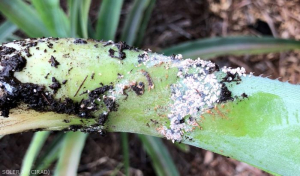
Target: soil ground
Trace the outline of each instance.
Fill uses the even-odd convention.
[[[157,0],[156,6],[152,14],[148,29],[147,30],[142,48],[149,48],[155,51],[177,44],[187,41],[210,37],[221,36],[246,35],[253,35],[257,36],[268,35],[283,38],[300,39],[300,0],[294,0],[181,0],[171,0],[163,1]],[[190,151],[186,153],[178,149],[168,141],[164,140],[164,142],[168,148],[181,175],[228,176],[260,176],[269,175],[249,165],[194,147],[190,147]],[[296,51],[282,53],[253,56],[225,56],[211,59],[220,64],[234,67],[239,66],[246,68],[247,72],[254,72],[255,75],[262,75],[265,77],[276,78],[296,84],[300,82],[300,58],[299,60],[300,53]],[[119,164],[122,163],[122,151],[119,134],[114,133],[102,138],[99,134],[90,134],[87,140],[82,156],[79,168],[79,175],[84,176],[93,175],[97,176],[110,175]],[[11,169],[19,169],[26,150],[32,137],[33,133],[25,133],[6,136],[0,141],[0,170]],[[136,135],[130,134],[130,170],[132,175],[155,175],[150,159],[142,148],[141,143]],[[130,6],[127,2],[121,16],[126,16]],[[91,17],[94,17],[97,9],[91,11]],[[121,171],[116,175],[123,175]],[[52,137],[58,132],[54,132]]]

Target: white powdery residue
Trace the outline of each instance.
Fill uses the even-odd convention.
[[[251,73],[247,76],[252,77],[253,76],[253,72],[249,72]]]
[[[179,54],[175,56],[175,59],[177,59],[181,60],[183,58],[182,54]]]
[[[128,88],[129,82],[129,81],[125,79],[126,80],[119,82],[121,83],[116,84],[114,89],[109,91],[113,97],[118,98],[121,96],[125,95],[124,91]]]
[[[144,65],[149,68],[154,66],[156,65],[160,65],[164,63],[165,64],[177,62],[182,59],[182,55],[181,54],[173,56],[165,56],[161,54],[158,54],[144,51],[144,53],[139,55],[139,57],[138,59],[140,64],[142,61],[143,65]],[[170,68],[168,67],[170,66],[166,66],[166,69]],[[136,66],[138,66],[137,64]]]
[[[164,126],[160,132],[168,139],[175,141],[181,141],[183,136],[184,132],[192,131],[192,127],[197,124],[195,120],[198,117],[209,108],[215,106],[213,105],[219,101],[218,99],[220,95],[222,86],[217,79],[214,73],[209,73],[209,70],[216,68],[215,64],[209,61],[187,59],[183,61],[176,65],[180,70],[177,75],[181,79],[178,83],[171,86],[172,90],[172,94],[171,99],[173,102],[168,117],[170,121],[170,127],[168,128]]]
[[[224,66],[222,69],[222,72],[227,73],[229,72],[230,73],[234,75],[234,74],[238,74],[240,76],[246,76],[246,72],[245,68],[241,67],[240,67],[233,69],[229,67]]]

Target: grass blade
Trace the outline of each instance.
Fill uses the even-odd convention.
[[[126,176],[129,176],[129,149],[128,138],[128,134],[126,133],[121,133],[122,148],[123,154],[123,158],[124,172]]]
[[[156,0],[151,0],[146,9],[144,15],[142,22],[137,35],[137,40],[136,38],[135,44],[136,46],[140,46],[142,43],[144,35],[150,19],[151,15],[152,12],[156,2]]]
[[[41,20],[38,15],[29,5],[22,1],[16,0],[1,0],[0,3],[0,10],[5,17],[15,24],[30,37],[33,37],[50,36],[50,33]]]
[[[91,0],[84,0],[86,1],[81,1],[80,8],[80,24],[82,33],[82,37],[84,38],[88,38],[88,18],[89,10],[91,2]]]
[[[51,132],[45,131],[41,132],[39,132],[35,133],[33,138],[30,144],[29,148],[28,148],[22,163],[21,176],[26,176],[30,175],[30,171],[32,167],[33,163],[41,149],[43,145],[50,133]]]
[[[9,21],[6,21],[2,23],[0,27],[0,43],[7,41],[7,38],[11,37],[16,30],[17,32],[18,27],[16,25]]]
[[[153,166],[157,175],[162,176],[178,176],[180,175],[175,165],[172,160],[167,148],[163,144],[161,139],[144,135],[138,135],[143,144],[145,150],[146,150],[152,161]]]
[[[204,39],[188,42],[171,47],[162,51],[164,53],[167,55],[176,54],[182,54],[186,58],[192,58],[194,59],[199,57],[202,59],[206,59],[218,56],[231,54],[232,55],[253,54],[257,54],[275,52],[290,50],[295,49],[300,49],[300,42],[293,40],[281,39],[269,37],[253,37],[249,36],[243,37],[240,36],[236,37],[220,37]]]
[[[68,0],[69,13],[70,23],[70,35],[71,37],[75,37],[77,36],[78,20],[79,14],[79,10],[80,0]]]
[[[68,132],[66,135],[62,145],[62,148],[59,156],[59,160],[56,166],[55,175],[59,176],[62,175],[77,175],[78,164],[79,164],[81,153],[84,146],[86,140],[87,134],[80,132]]]
[[[41,19],[53,37],[64,37],[68,36],[70,27],[69,21],[67,17],[61,8],[59,0],[50,0],[46,1],[36,0],[31,0],[32,3],[41,18]]]
[[[123,0],[103,0],[102,2],[98,16],[98,19],[96,29],[96,39],[110,40],[114,40],[116,31],[117,29],[121,11]]]
[[[143,15],[144,11],[147,7],[150,2],[150,0],[135,0],[133,5],[132,9],[128,15],[126,19],[123,32],[121,38],[122,41],[125,41],[126,38],[128,40],[126,40],[129,45],[133,45],[134,41],[135,41],[137,33],[143,18]]]
[[[49,144],[45,150],[45,151],[42,156],[38,158],[35,164],[35,170],[43,170],[48,168],[58,157],[64,137],[65,134],[62,132],[60,133],[59,133],[53,141]]]

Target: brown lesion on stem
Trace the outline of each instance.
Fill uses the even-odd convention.
[[[152,79],[150,75],[147,71],[143,70],[141,70],[141,71],[146,78],[147,79],[149,91],[152,89],[154,89],[154,84]]]

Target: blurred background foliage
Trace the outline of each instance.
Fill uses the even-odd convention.
[[[293,83],[300,83],[300,66],[299,51],[289,51],[300,48],[300,43],[296,39],[300,38],[299,16],[300,6],[298,1],[272,0],[253,1],[247,0],[240,1],[234,0],[185,0],[181,1],[171,0],[161,1],[149,0],[27,0],[0,0],[0,43],[31,37],[69,37],[90,38],[101,40],[125,41],[127,44],[142,48],[149,48],[154,51],[164,53],[168,55],[182,53],[184,58],[196,58],[211,59],[222,66],[244,66],[248,72],[252,72],[256,75],[262,74]],[[22,169],[22,175],[29,175],[30,169],[51,169],[51,174],[60,175],[143,175],[269,175],[248,165],[204,150],[147,136],[121,133],[109,134],[103,137],[99,134],[88,134],[77,132],[40,132],[34,133],[28,133],[5,136],[0,142],[0,170]]]

